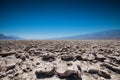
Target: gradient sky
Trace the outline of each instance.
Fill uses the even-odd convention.
[[[57,37],[70,36],[95,32],[109,30],[116,29],[120,29],[120,0],[0,0],[0,33],[2,33],[8,35],[14,35],[22,37],[28,39],[40,39]]]

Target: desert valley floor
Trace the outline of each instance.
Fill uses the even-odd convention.
[[[10,40],[1,40],[0,43],[0,80],[120,80],[120,40],[79,40],[58,40],[49,41],[45,40],[37,41],[24,41],[20,40],[16,41]]]

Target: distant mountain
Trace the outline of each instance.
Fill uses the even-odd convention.
[[[78,35],[69,37],[59,38],[60,39],[74,39],[72,40],[76,39],[74,40],[79,39],[120,39],[120,30],[108,30],[110,31],[105,31],[93,33],[85,34]]]
[[[16,36],[12,35],[9,37],[11,37],[18,40],[22,40],[23,38]]]
[[[85,40],[96,39],[120,39],[120,30],[110,30],[108,31],[97,32],[95,33],[83,34],[74,36],[66,37],[59,38],[49,39],[50,40],[83,40],[87,39]],[[23,38],[16,36],[7,36],[3,34],[0,34],[0,40],[23,40]]]
[[[19,40],[24,39],[16,36],[7,36],[3,34],[0,34],[0,40]]]

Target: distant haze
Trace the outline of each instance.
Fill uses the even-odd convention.
[[[119,40],[118,39],[120,40],[120,30],[111,30],[107,31],[97,32],[95,33],[83,34],[72,36],[60,37],[52,38],[40,39],[39,37],[36,39],[27,39],[17,36],[9,36],[2,34],[0,34],[0,40],[117,40],[115,39]]]
[[[70,36],[78,35],[82,34],[86,34],[110,30],[119,30],[120,28],[120,0],[0,0],[0,33],[7,35],[13,35],[28,39],[43,39],[54,38]]]

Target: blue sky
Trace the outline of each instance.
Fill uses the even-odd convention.
[[[96,32],[109,30],[116,29],[120,29],[120,1],[118,0],[0,0],[0,33],[2,33],[8,35],[14,35],[22,37],[28,39],[42,39],[58,37],[71,36],[81,34],[91,33]]]

